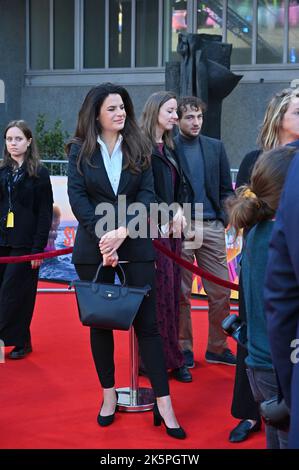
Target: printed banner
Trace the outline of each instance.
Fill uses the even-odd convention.
[[[78,224],[74,216],[70,207],[67,192],[67,176],[51,176],[51,180],[54,200],[52,226],[49,235],[46,251],[49,251],[73,246],[74,242],[76,229]],[[70,254],[50,259],[44,261],[40,269],[39,278],[44,280],[59,281],[70,281],[78,278],[74,266],[71,262],[72,255]]]
[[[229,280],[234,283],[238,284],[239,278],[238,274],[239,272],[239,266],[240,256],[242,248],[242,236],[238,236],[235,240],[235,235],[233,230],[228,227],[225,232],[226,244],[227,258],[229,274]],[[195,294],[206,295],[203,287],[201,278],[198,276],[194,276],[193,280],[192,289],[192,293]],[[231,290],[231,299],[238,299],[238,291]]]

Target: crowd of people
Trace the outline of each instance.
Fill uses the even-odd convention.
[[[166,91],[153,93],[145,103],[139,124],[136,118],[132,101],[126,89],[111,83],[103,83],[88,91],[79,112],[75,133],[66,146],[68,157],[68,193],[70,205],[78,223],[72,259],[79,279],[92,281],[100,263],[104,265],[101,281],[114,284],[116,266],[121,262],[129,285],[151,287],[149,295],[144,298],[133,323],[138,342],[142,372],[148,376],[155,395],[153,414],[154,425],[164,424],[168,436],[185,440],[187,434],[176,418],[169,390],[169,376],[183,383],[192,382],[191,368],[195,367],[196,347],[193,343],[191,307],[192,273],[161,253],[153,244],[151,210],[153,203],[159,206],[156,235],[157,241],[175,255],[198,266],[224,280],[229,280],[224,232],[229,223],[237,235],[242,231],[244,243],[241,260],[239,306],[240,317],[247,323],[247,349],[238,346],[236,357],[229,348],[221,322],[230,314],[230,290],[205,279],[203,285],[207,295],[209,328],[205,360],[210,363],[237,366],[231,413],[240,421],[229,435],[230,442],[240,442],[261,429],[260,403],[272,397],[284,398],[290,414],[290,431],[279,429],[269,423],[265,425],[267,449],[299,448],[299,383],[298,362],[292,350],[299,335],[299,270],[296,235],[299,206],[298,190],[299,140],[299,92],[288,88],[274,96],[268,105],[258,139],[258,149],[246,155],[239,169],[236,191],[232,184],[229,162],[222,141],[200,134],[207,105],[195,96],[177,98],[174,93]],[[49,174],[40,161],[34,137],[25,121],[11,121],[4,132],[5,145],[0,171],[0,256],[14,257],[42,252],[46,249],[53,216],[53,198]],[[32,352],[30,328],[35,302],[40,260],[29,262],[0,264],[0,338],[6,346],[14,346],[9,355],[9,359],[22,359]],[[98,426],[107,427],[115,421],[118,397],[115,387],[114,340],[112,330],[90,327],[91,351],[102,392],[103,400],[97,416]],[[101,204],[111,204],[116,214],[125,195],[126,216],[104,230],[99,230],[102,214],[98,209]],[[147,214],[144,220],[147,235],[133,233],[133,218],[129,206],[137,203],[142,204]]]

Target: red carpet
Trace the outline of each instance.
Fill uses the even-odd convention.
[[[32,340],[34,352],[24,360],[14,361],[7,359],[5,363],[0,365],[1,388],[0,393],[1,412],[0,417],[1,430],[0,449],[139,449],[225,449],[256,449],[265,448],[264,432],[256,433],[242,444],[229,444],[228,433],[237,422],[230,416],[230,409],[234,372],[234,367],[207,364],[204,360],[204,354],[207,336],[207,312],[193,312],[196,367],[192,370],[193,382],[185,384],[170,379],[172,397],[178,420],[188,433],[188,438],[181,442],[167,436],[164,427],[157,428],[152,425],[152,412],[130,413],[117,413],[115,423],[104,430],[97,425],[96,418],[101,402],[101,394],[92,360],[89,346],[88,329],[81,326],[78,319],[74,294],[38,294],[32,327]],[[115,336],[117,373],[116,382],[117,387],[129,386],[128,332],[117,332]],[[146,378],[140,378],[140,387],[148,384]],[[40,288],[50,284],[41,283]],[[235,349],[233,340],[229,345]],[[5,348],[7,352],[12,348]]]

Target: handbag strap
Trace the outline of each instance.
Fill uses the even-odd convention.
[[[121,273],[122,279],[121,284],[123,288],[126,284],[126,277],[123,269],[121,265],[119,263],[115,268],[119,275],[119,273]],[[96,283],[98,281],[98,277],[101,269],[106,267],[102,265],[104,264],[102,263],[101,263],[98,268],[96,273],[92,281],[94,283]]]

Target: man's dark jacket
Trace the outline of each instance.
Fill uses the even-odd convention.
[[[224,207],[225,198],[234,194],[231,178],[229,163],[223,143],[219,140],[212,138],[200,135],[199,139],[203,156],[205,189],[207,197],[208,197],[215,211],[217,220],[221,220],[227,226],[227,216]],[[176,152],[178,156],[184,173],[190,184],[192,180],[182,145],[178,135],[174,139],[176,147]],[[192,194],[190,194],[189,202],[192,202]]]

